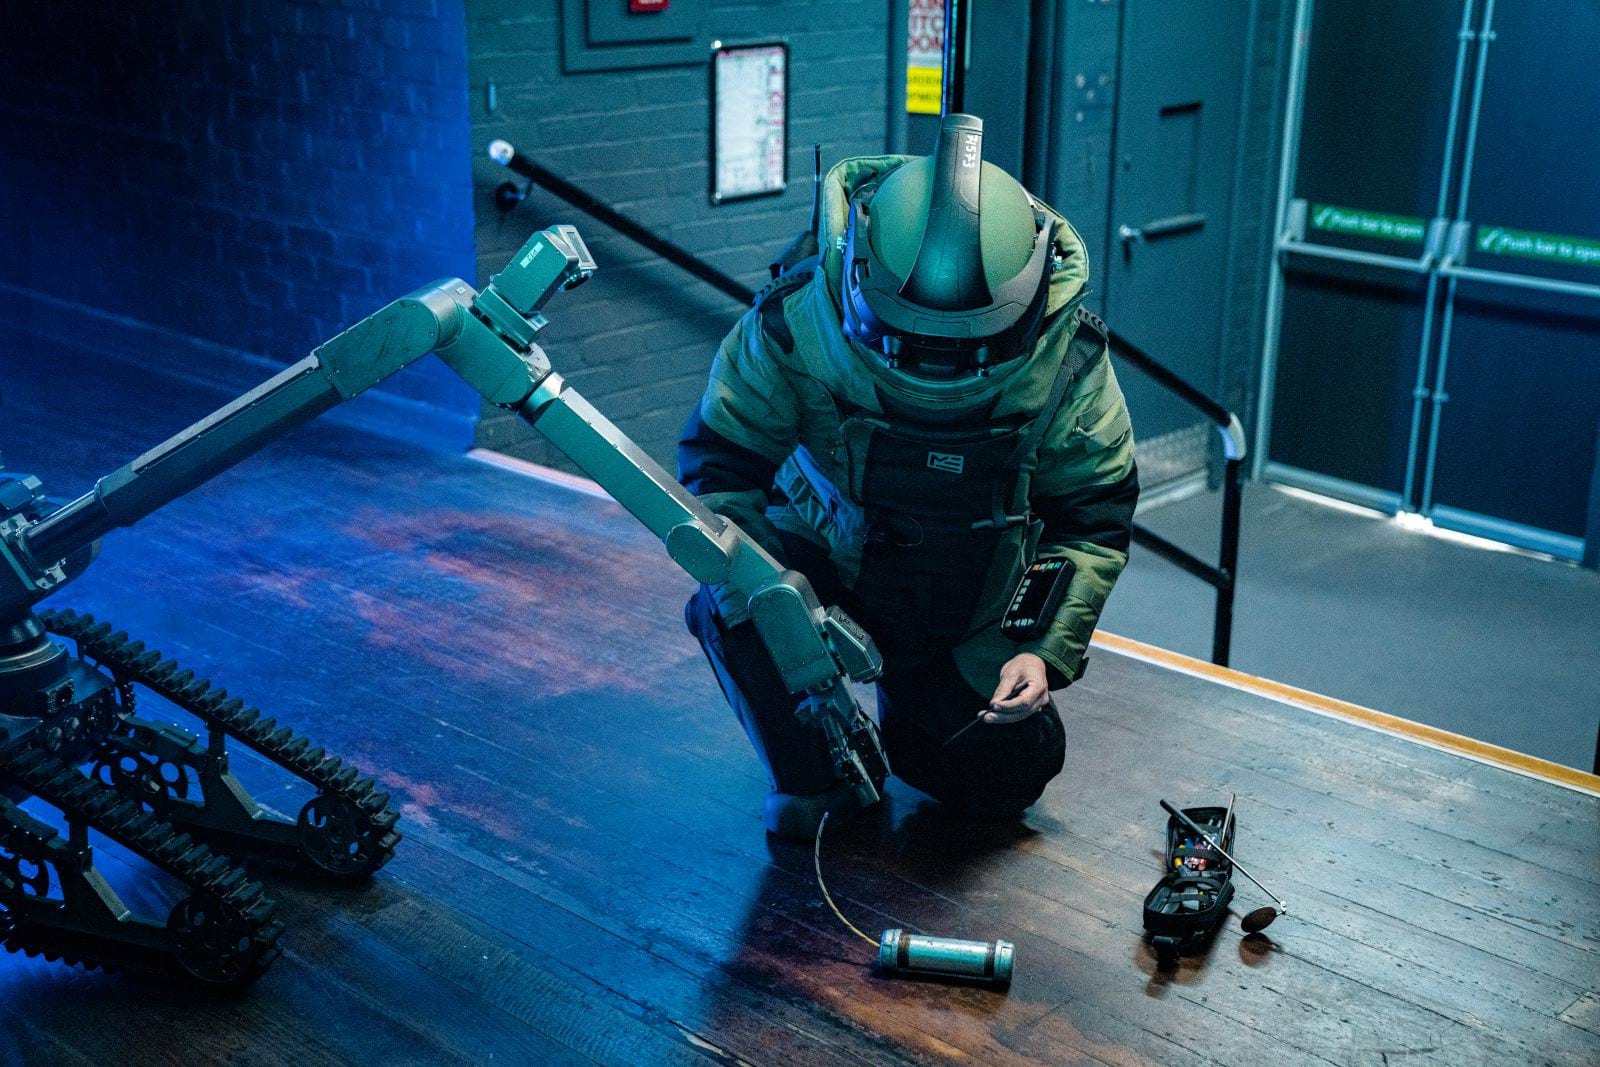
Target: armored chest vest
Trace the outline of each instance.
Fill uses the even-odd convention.
[[[1041,442],[1073,382],[1104,344],[1093,328],[1075,334],[1043,407],[1035,416],[995,420],[983,412],[971,413],[957,423],[928,423],[886,404],[884,413],[852,412],[842,420],[840,431],[850,498],[865,514],[867,533],[855,589],[871,614],[924,641],[954,645],[990,620],[989,605],[1003,605],[1013,583],[1030,561],[1041,529],[1028,510],[1028,491]]]
[[[1014,495],[1018,473],[1013,462],[1023,430],[1017,425],[954,429],[861,414],[848,417],[841,426],[850,477],[850,496],[866,513],[867,534],[856,591],[877,615],[888,616],[939,643],[959,641],[970,625],[984,594],[991,564],[1013,528],[993,521],[996,499],[1008,500]]]

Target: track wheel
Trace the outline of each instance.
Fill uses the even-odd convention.
[[[353,802],[343,797],[320,793],[301,808],[297,822],[299,837],[306,856],[322,872],[343,880],[359,880],[370,876],[386,857],[378,846],[380,831],[370,816]]]
[[[209,893],[197,893],[178,902],[170,913],[167,924],[175,959],[185,972],[199,981],[213,986],[243,986],[255,980],[265,969],[271,959],[263,959],[263,947],[253,938],[250,925],[236,910],[225,905]]]

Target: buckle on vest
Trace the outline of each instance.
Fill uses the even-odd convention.
[[[998,532],[1002,532],[1015,526],[1024,525],[1031,521],[1027,514],[1017,515],[998,514],[993,517],[973,522],[971,526],[972,531],[994,530]]]

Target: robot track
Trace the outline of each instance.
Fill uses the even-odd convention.
[[[87,777],[76,767],[36,747],[18,749],[0,760],[0,774],[61,811],[70,827],[68,838],[0,799],[0,942],[8,950],[91,968],[145,970],[184,974],[208,984],[234,986],[251,983],[275,960],[281,927],[273,919],[275,907],[262,888],[226,859],[109,786]],[[90,827],[182,881],[191,892],[174,906],[164,925],[131,915],[93,866],[86,831]]]
[[[119,685],[119,721],[98,754],[95,775],[186,832],[229,854],[256,858],[344,881],[363,881],[389,861],[401,837],[396,828],[400,814],[370,778],[252,707],[93,616],[68,610],[38,613],[49,632],[76,643],[79,656],[110,674]],[[317,789],[292,823],[258,808],[229,770],[225,741],[229,737]],[[138,719],[134,713],[135,686],[147,689],[204,723],[209,735],[205,742],[175,727]],[[191,772],[203,795],[198,801],[188,798]]]

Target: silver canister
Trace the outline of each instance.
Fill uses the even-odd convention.
[[[900,929],[890,929],[881,934],[879,965],[884,972],[909,975],[923,974],[965,978],[997,986],[1010,985],[1013,971],[1014,946],[1006,940],[997,940],[992,943],[907,933]]]

